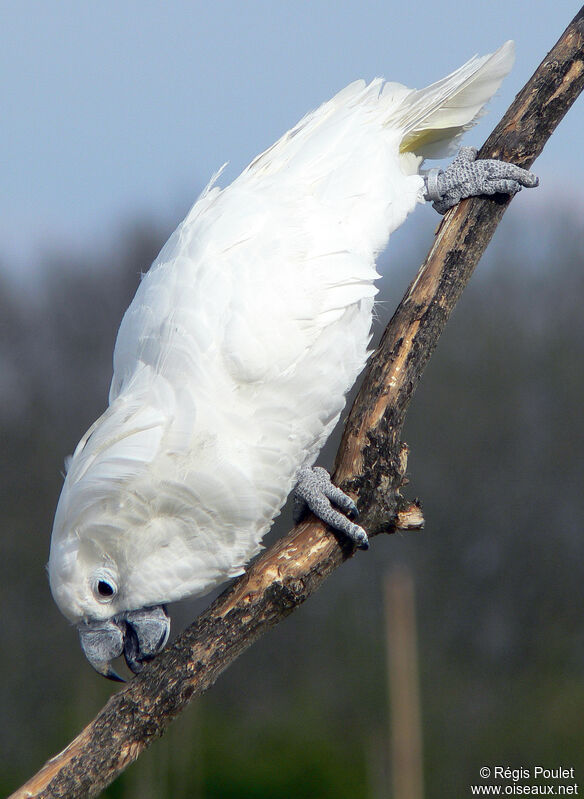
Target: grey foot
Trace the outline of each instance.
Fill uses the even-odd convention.
[[[491,195],[498,193],[513,195],[525,187],[531,188],[539,184],[538,178],[532,173],[513,164],[493,159],[476,160],[477,150],[473,147],[462,147],[455,159],[445,171],[434,169],[430,170],[425,177],[426,187],[426,198],[433,201],[433,208],[442,214],[465,198],[480,195]]]
[[[364,529],[350,520],[358,518],[358,510],[353,500],[337,487],[333,485],[327,471],[321,467],[304,467],[297,472],[297,483],[294,489],[294,520],[297,524],[308,509],[329,526],[347,536],[357,548],[365,549],[369,547],[368,537]],[[336,510],[333,504],[343,512]]]

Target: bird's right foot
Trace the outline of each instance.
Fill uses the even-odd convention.
[[[307,510],[311,511],[326,524],[345,535],[357,548],[365,549],[369,547],[368,536],[364,529],[351,520],[358,518],[358,509],[354,502],[351,498],[332,483],[329,473],[323,467],[302,467],[297,474],[297,481],[294,491],[294,518],[295,524],[299,522]],[[333,505],[340,509],[339,511]]]

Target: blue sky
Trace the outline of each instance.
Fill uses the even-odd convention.
[[[577,11],[579,4],[560,0],[553,2],[457,2],[449,0],[411,4],[365,0],[225,0],[185,2],[46,0],[0,0],[0,151],[2,158],[2,212],[0,216],[0,257],[6,269],[23,269],[45,250],[90,247],[113,237],[125,223],[145,215],[172,224],[179,221],[213,171],[225,161],[231,162],[221,181],[224,186],[256,155],[307,112],[354,78],[381,75],[417,88],[443,76],[475,53],[490,52],[510,37],[517,42],[517,63],[486,118],[467,140],[479,144]],[[581,98],[557,131],[535,168],[542,180],[541,190],[518,197],[518,214],[553,201],[561,190],[580,202],[584,196],[581,153],[584,102]]]

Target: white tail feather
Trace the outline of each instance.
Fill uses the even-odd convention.
[[[481,57],[474,57],[450,75],[424,89],[414,91],[404,99],[398,113],[400,126],[404,127],[404,135],[400,149],[401,153],[410,152],[423,158],[438,158],[448,155],[456,149],[460,136],[474,124],[480,116],[484,105],[495,94],[504,78],[511,70],[514,60],[514,42],[508,41],[493,54]],[[393,125],[397,121],[394,117],[390,121]]]

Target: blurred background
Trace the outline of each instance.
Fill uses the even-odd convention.
[[[440,342],[412,404],[404,435],[411,449],[409,496],[422,499],[427,528],[420,532],[375,539],[372,548],[341,567],[309,602],[245,653],[105,795],[112,797],[349,797],[421,799],[396,795],[390,740],[398,700],[388,695],[400,584],[414,587],[408,635],[416,637],[424,797],[434,799],[468,796],[482,766],[571,768],[584,786],[584,598],[582,362],[584,277],[583,166],[580,148],[584,106],[581,99],[556,131],[535,167],[542,186],[515,199]],[[45,567],[64,459],[106,405],[116,329],[143,273],[217,167],[229,159],[222,186],[305,113],[356,77],[384,76],[417,87],[443,76],[476,52],[491,52],[508,37],[517,40],[517,66],[468,143],[480,143],[579,8],[576,4],[488,3],[419,2],[415,13],[389,2],[156,2],[22,2],[0,2],[0,143],[3,205],[0,217],[0,608],[0,790],[8,794],[69,742],[117,688],[91,672],[79,649],[76,632],[59,614],[50,597]],[[378,330],[387,321],[431,243],[438,216],[422,207],[394,236],[383,258]],[[173,606],[174,632],[183,628],[211,599]],[[286,530],[290,517],[284,512],[269,540]],[[327,466],[334,455],[334,441],[321,460]]]

